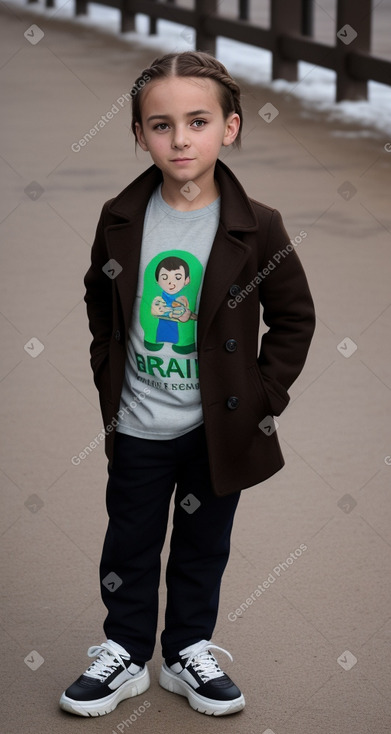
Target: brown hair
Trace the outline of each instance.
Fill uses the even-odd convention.
[[[187,262],[181,258],[174,256],[168,256],[159,262],[155,270],[155,278],[157,282],[162,268],[163,268],[169,271],[178,270],[183,266],[185,277],[186,278],[190,277],[190,271],[189,266]]]
[[[240,120],[239,132],[232,146],[240,148],[243,117],[240,99],[240,89],[223,64],[210,54],[204,52],[188,51],[179,53],[169,53],[153,61],[150,67],[144,69],[134,83],[132,90],[132,120],[131,127],[137,143],[136,130],[136,123],[142,125],[141,108],[142,91],[147,82],[172,76],[208,78],[217,81],[220,93],[220,102],[225,120],[233,112],[238,113]]]

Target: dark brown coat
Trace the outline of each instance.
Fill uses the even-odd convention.
[[[221,195],[221,217],[205,273],[198,315],[198,353],[201,396],[213,487],[216,494],[222,496],[262,482],[279,470],[284,464],[276,432],[260,429],[259,424],[268,416],[279,416],[289,402],[288,389],[302,370],[314,330],[315,320],[313,303],[304,271],[284,227],[278,211],[248,198],[240,184],[228,167],[218,160],[215,172]],[[106,436],[105,443],[106,454],[111,464],[113,454],[114,430],[124,376],[127,338],[137,284],[144,215],[149,198],[161,179],[161,171],[153,165],[118,195],[104,205],[92,249],[91,265],[85,277],[87,311],[93,339],[91,346],[91,364],[99,394]],[[111,258],[118,262],[123,270],[112,279],[101,270]],[[258,340],[261,305],[263,309],[263,318],[268,330],[263,336],[259,351]]]

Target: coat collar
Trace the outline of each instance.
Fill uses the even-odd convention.
[[[226,231],[254,231],[257,226],[255,215],[248,197],[240,183],[230,169],[222,161],[217,160],[215,168],[215,177],[219,185],[221,197],[221,212],[220,217]],[[110,202],[109,211],[124,220],[132,221],[143,213],[153,192],[162,181],[162,173],[156,165],[152,165]]]

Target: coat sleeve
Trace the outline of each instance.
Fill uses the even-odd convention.
[[[306,276],[298,256],[284,227],[281,216],[277,210],[273,210],[266,247],[260,266],[261,273],[266,267],[268,272],[259,285],[259,295],[263,310],[263,319],[269,330],[262,337],[258,363],[269,398],[270,404],[274,415],[280,415],[289,401],[288,389],[298,376],[304,365],[315,328],[315,311]]]
[[[86,290],[84,298],[87,306],[87,314],[89,322],[89,327],[93,337],[90,347],[90,361],[94,376],[95,385],[99,388],[101,384],[101,375],[108,360],[109,349],[112,332],[112,286],[111,279],[104,273],[102,269],[109,259],[104,234],[105,215],[109,202],[104,205],[97,227],[96,233],[91,252],[91,264],[84,278],[84,283]]]

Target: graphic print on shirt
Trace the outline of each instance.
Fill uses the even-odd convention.
[[[174,249],[162,252],[153,258],[145,269],[142,295],[140,307],[140,321],[144,334],[144,345],[147,350],[156,352],[169,345],[174,353],[187,354],[196,351],[196,328],[197,316],[196,311],[198,295],[202,278],[203,270],[201,263],[195,256],[188,252]]]

